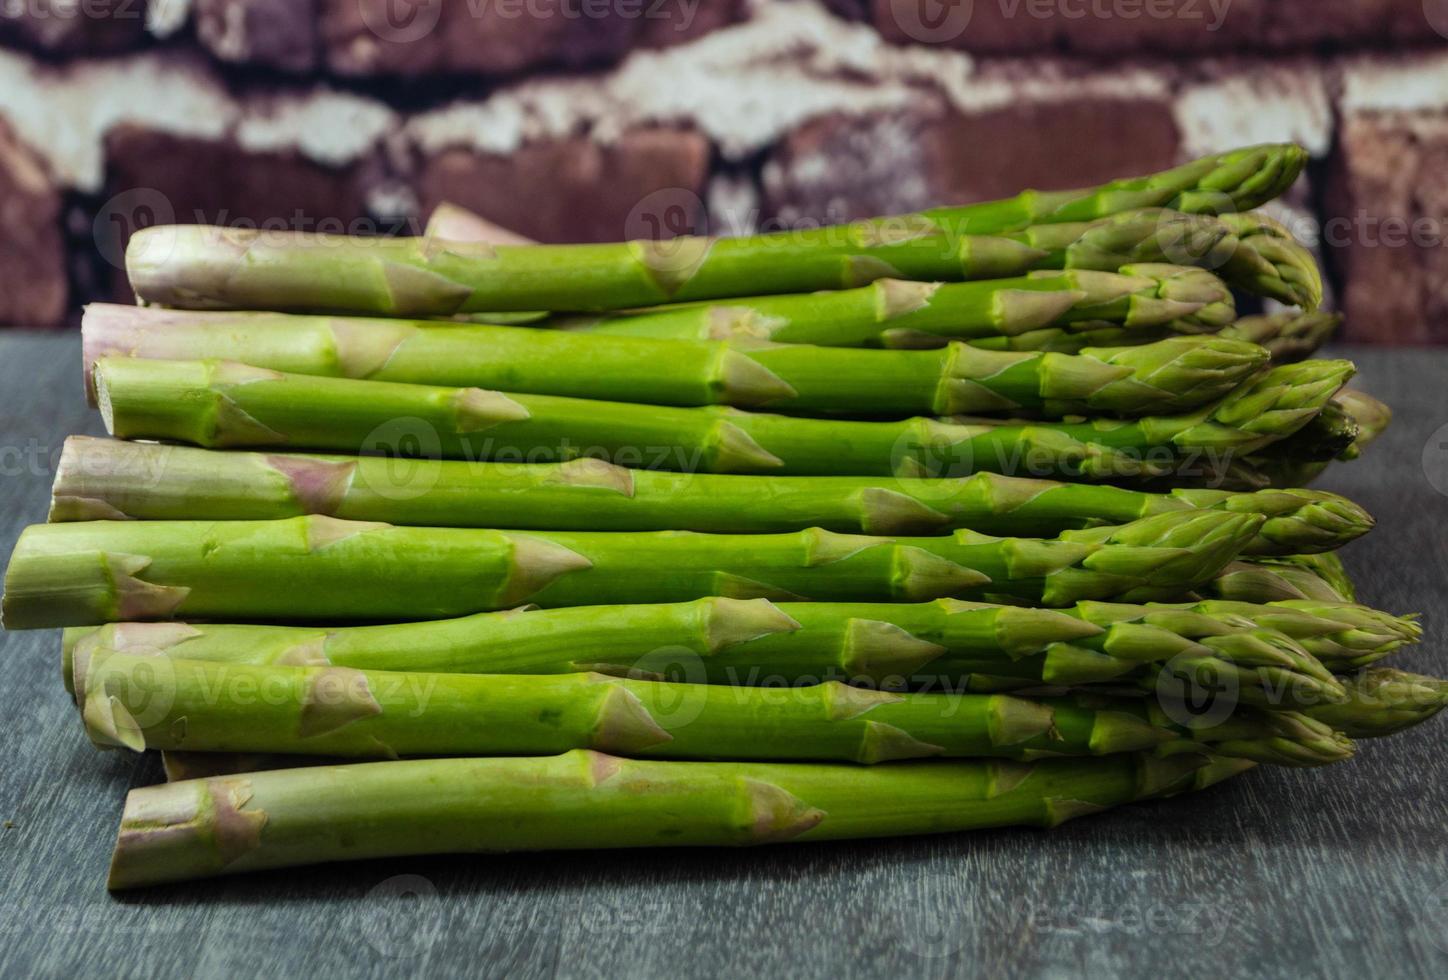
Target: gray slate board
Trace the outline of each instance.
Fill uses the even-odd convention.
[[[1257,771],[1201,795],[1076,821],[1050,834],[1026,831],[756,850],[595,853],[395,861],[255,875],[109,898],[102,883],[125,790],[160,779],[155,760],[95,751],[85,740],[59,683],[55,632],[0,634],[0,701],[6,720],[0,790],[0,976],[344,977],[408,974],[550,977],[878,976],[1105,977],[1441,976],[1448,972],[1448,773],[1442,721],[1388,743],[1368,744],[1353,763],[1317,772]],[[1380,529],[1346,556],[1368,602],[1397,611],[1423,610],[1431,640],[1401,662],[1443,674],[1448,608],[1448,352],[1354,350],[1363,371],[1359,386],[1393,403],[1399,420],[1363,462],[1337,468],[1326,484],[1363,502],[1380,518]],[[21,526],[44,519],[50,472],[64,434],[102,432],[81,396],[77,337],[0,333],[0,551],[7,555]]]

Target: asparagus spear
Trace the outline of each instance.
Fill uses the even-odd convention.
[[[230,751],[373,758],[461,755],[549,755],[572,749],[592,749],[638,758],[888,762],[905,759],[995,757],[1028,761],[1047,756],[1087,756],[1162,749],[1203,751],[1290,766],[1327,764],[1351,757],[1351,743],[1305,718],[1243,709],[1222,725],[1186,727],[1134,700],[1066,697],[1030,700],[1004,695],[896,693],[860,689],[835,681],[787,690],[659,682],[580,673],[549,677],[371,671],[332,667],[262,666],[166,659],[117,653],[88,663],[82,714],[88,734],[97,745],[145,750]]]
[[[1274,363],[1289,363],[1301,360],[1317,352],[1333,335],[1342,324],[1342,315],[1319,312],[1287,312],[1261,316],[1243,317],[1219,331],[1219,336],[1246,341],[1263,347],[1270,351]]]
[[[63,639],[63,675],[70,691],[83,701],[83,677],[91,661],[117,651],[223,663],[334,666],[369,670],[538,675],[592,671],[621,676],[734,685],[794,684],[836,680],[892,690],[970,689],[970,675],[1008,676],[1034,684],[1068,686],[1111,680],[1126,683],[1150,677],[1143,665],[1172,661],[1184,669],[1210,670],[1241,687],[1291,686],[1334,697],[1339,685],[1313,655],[1324,644],[1334,653],[1350,638],[1358,658],[1414,640],[1372,619],[1374,611],[1329,610],[1333,618],[1298,609],[1227,604],[1169,607],[1083,603],[1060,612],[943,599],[921,604],[780,603],[715,597],[684,603],[484,613],[438,622],[335,628],[128,622],[66,630]],[[1376,629],[1377,648],[1368,629],[1343,636],[1365,620]]]
[[[1341,446],[1349,437],[1352,442],[1336,454],[1336,459],[1347,461],[1359,458],[1364,450],[1386,430],[1392,419],[1391,408],[1361,391],[1345,388],[1333,397],[1333,412],[1324,414],[1326,418],[1321,425],[1314,422],[1305,433],[1319,448]],[[1288,445],[1284,454],[1275,452],[1249,457],[1241,462],[1252,470],[1256,486],[1304,486],[1316,480],[1332,463],[1327,459],[1302,459],[1304,453]],[[1301,445],[1295,435],[1290,442]]]
[[[708,535],[689,532],[535,532],[399,527],[315,516],[263,522],[95,522],[31,526],[20,536],[7,573],[3,615],[8,628],[22,629],[176,617],[255,619],[428,619],[513,607],[525,601],[550,606],[682,601],[712,595],[818,601],[914,601],[950,596],[1068,605],[1086,599],[1172,599],[1203,585],[1242,550],[1264,521],[1259,515],[1191,511],[1162,514],[1124,525],[1065,532],[1053,539],[997,538],[966,531],[936,538],[877,538],[814,530],[780,535]]]
[[[1356,591],[1339,557],[1334,553],[1314,555],[1289,556],[1231,563],[1207,586],[1209,593],[1220,598],[1251,603],[1261,603],[1292,599],[1347,603],[1356,602]]]
[[[1282,632],[1300,644],[1313,656],[1336,672],[1355,670],[1379,661],[1406,645],[1416,643],[1421,639],[1422,629],[1415,615],[1397,616],[1354,603],[1293,599],[1260,604],[1208,599],[1191,607],[1196,612],[1229,620],[1233,617],[1239,617],[1262,627]]]
[[[1209,266],[1235,287],[1256,295],[1265,296],[1287,304],[1299,306],[1309,313],[1316,310],[1322,299],[1324,287],[1320,268],[1311,253],[1299,243],[1285,226],[1261,212],[1221,214],[1218,219],[1232,234],[1219,248],[1228,256],[1220,267]]]
[[[315,767],[165,784],[133,790],[128,796],[110,872],[109,888],[132,888],[219,874],[352,859],[438,853],[651,846],[741,845],[945,832],[1014,825],[1056,826],[1067,819],[1129,802],[1185,792],[1239,772],[1251,763],[1189,754],[1167,758],[1126,753],[1097,759],[1059,759],[1026,764],[1006,761],[904,762],[889,766],[635,761],[577,749],[556,757],[423,760]]]
[[[369,239],[190,226],[157,226],[131,238],[126,267],[136,294],[147,303],[193,308],[270,308],[429,316],[488,311],[551,309],[616,309],[698,299],[855,286],[888,276],[926,281],[1000,277],[1035,267],[1063,268],[1073,255],[1036,247],[1028,225],[1085,223],[1135,208],[1167,206],[1216,214],[1280,193],[1300,172],[1305,156],[1299,147],[1280,146],[1247,149],[1160,174],[1082,191],[1046,194],[1030,191],[1013,200],[815,229],[741,238],[695,238],[597,245],[513,246],[431,239]],[[1090,245],[1084,258],[1114,268],[1102,245]],[[1175,237],[1156,248],[1185,248]],[[1161,237],[1166,229],[1147,228],[1147,237]]]
[[[1321,301],[1322,283],[1315,259],[1282,226],[1262,216],[1236,216],[1236,221],[1192,219],[1159,212],[1131,212],[1090,227],[1052,226],[1032,230],[1024,237],[1033,247],[1059,258],[1048,266],[1022,278],[952,285],[883,279],[863,288],[817,293],[730,299],[727,303],[695,303],[619,316],[555,321],[561,328],[622,336],[680,339],[733,339],[739,337],[829,346],[937,347],[956,339],[998,347],[1035,333],[1090,334],[1109,326],[1130,337],[1146,331],[1174,330],[1194,333],[1221,328],[1231,321],[1234,307],[1220,275],[1231,285],[1311,310]]]
[[[1345,679],[1347,692],[1345,699],[1321,703],[1304,709],[1307,714],[1353,737],[1370,738],[1392,735],[1431,719],[1448,704],[1448,681],[1387,668],[1374,668]]]
[[[229,362],[101,357],[94,372],[103,417],[111,433],[122,438],[164,439],[211,447],[267,446],[344,451],[396,449],[424,456],[534,463],[595,456],[635,468],[790,475],[955,476],[982,471],[1093,478],[1152,475],[1257,451],[1303,428],[1355,370],[1350,362],[1315,360],[1273,368],[1216,403],[1189,414],[1121,421],[1042,423],[917,419],[879,422],[795,418],[720,408],[665,408],[537,395],[507,395],[475,388],[454,388],[286,374]]]
[[[1206,489],[1150,494],[1102,485],[1055,483],[987,474],[943,480],[692,475],[626,470],[591,458],[563,464],[522,465],[436,461],[417,467],[384,458],[226,452],[75,436],[66,441],[57,468],[50,513],[51,522],[103,519],[272,519],[319,513],[344,519],[428,526],[467,526],[565,530],[572,526],[611,531],[688,530],[724,533],[768,533],[820,526],[829,530],[873,534],[935,534],[958,528],[1016,536],[1049,535],[1084,526],[1123,523],[1160,513],[1209,508],[1264,516],[1265,521],[1247,554],[1298,554],[1335,549],[1372,529],[1373,518],[1350,500],[1320,491],[1288,490],[1239,495]]]
[[[1392,421],[1393,415],[1391,407],[1362,391],[1346,388],[1337,393],[1332,400],[1357,422],[1358,433],[1351,450],[1341,458],[1347,459],[1354,458],[1386,431]]]
[[[667,309],[601,318],[555,319],[558,329],[598,336],[685,340],[752,340],[840,347],[932,348],[957,340],[993,342],[1051,328],[1071,336],[1112,327],[1128,338],[1148,332],[1200,333],[1219,329],[1233,319],[1236,307],[1227,284],[1207,270],[1168,264],[1107,262],[1115,271],[1047,268],[1024,276],[957,283],[923,283],[886,278],[854,289],[730,299],[726,302],[676,305]],[[1130,220],[1150,229],[1162,220],[1156,215],[1131,215]]]
[[[455,386],[475,386],[514,392],[681,406],[723,404],[825,415],[892,416],[1033,409],[1052,415],[1092,413],[1126,416],[1187,411],[1223,397],[1263,366],[1270,355],[1257,345],[1216,337],[1176,337],[1141,346],[1084,350],[1077,354],[987,352],[960,343],[939,350],[871,351],[714,341],[676,341],[419,321],[309,317],[253,312],[178,312],[92,304],[83,321],[87,378],[96,357],[107,355],[163,359],[217,358],[296,374]]]
[[[1199,328],[1182,320],[1168,326],[1149,329],[1131,329],[1107,323],[1084,323],[1071,327],[1046,327],[1017,334],[978,338],[965,341],[972,346],[999,351],[1035,351],[1073,354],[1089,347],[1116,347],[1155,342],[1184,332],[1190,334],[1201,333]],[[1240,318],[1214,331],[1217,336],[1254,343],[1268,350],[1275,364],[1291,363],[1303,359],[1316,351],[1339,325],[1340,317],[1331,314],[1294,312]]]

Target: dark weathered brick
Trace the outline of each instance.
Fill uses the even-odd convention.
[[[16,137],[4,120],[0,118],[0,284],[0,325],[47,326],[59,324],[65,315],[68,293],[66,266],[61,223],[61,197],[38,157]]]
[[[145,4],[139,0],[85,0],[80,4],[59,0],[21,0],[13,3],[0,2],[0,39],[53,54],[70,55],[111,53],[137,46],[145,41]]]
[[[346,75],[388,74],[410,76],[445,74],[503,75],[543,66],[577,67],[615,62],[637,46],[665,46],[683,42],[738,18],[743,0],[723,0],[697,5],[676,0],[494,0],[484,3],[426,1],[408,5],[389,0],[318,0],[326,62],[333,71]]]
[[[373,178],[372,161],[364,160],[342,169],[329,168],[292,152],[251,153],[232,142],[195,139],[129,125],[116,128],[106,138],[108,209],[115,213],[102,213],[98,226],[104,234],[108,228],[116,239],[97,242],[103,255],[116,264],[130,234],[139,228],[167,221],[306,231],[373,233],[392,229],[376,227],[367,217],[366,194]]]
[[[790,225],[813,220],[838,221],[950,203],[966,203],[1012,195],[1024,187],[1056,189],[1089,184],[1171,165],[1180,155],[1179,138],[1169,105],[1162,101],[1091,98],[1044,102],[1023,101],[1000,109],[966,115],[953,112],[935,115],[888,113],[858,117],[831,117],[810,123],[786,138],[765,167],[767,220]]]
[[[1443,43],[1445,37],[1425,15],[1424,0],[873,0],[873,20],[884,35],[902,43],[944,44],[981,53],[1033,53],[1064,52],[1093,55],[1169,52],[1211,53],[1308,48],[1320,45],[1367,46],[1396,42]]]
[[[224,61],[296,72],[310,72],[318,63],[319,46],[316,0],[193,0],[197,38],[210,53]]]
[[[543,242],[604,241],[644,237],[666,237],[693,229],[708,177],[710,144],[697,133],[668,129],[632,130],[607,146],[580,139],[532,143],[509,155],[486,154],[464,149],[446,150],[424,161],[417,186],[424,214],[448,200],[508,229]]]
[[[1380,343],[1448,343],[1448,189],[1441,177],[1448,169],[1448,114],[1437,112],[1352,112],[1342,121],[1338,149],[1328,175],[1324,237],[1343,288],[1341,302],[1347,321],[1344,337],[1351,340]]]

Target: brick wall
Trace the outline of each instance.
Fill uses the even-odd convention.
[[[0,0],[0,323],[46,326],[72,322],[84,301],[127,294],[118,266],[126,238],[137,226],[173,220],[364,232],[416,232],[434,206],[448,200],[540,241],[592,240],[787,227],[997,196],[1027,185],[1049,188],[1088,183],[1248,142],[1296,139],[1313,151],[1314,166],[1277,213],[1318,244],[1353,340],[1448,344],[1448,250],[1448,0],[188,0]]]

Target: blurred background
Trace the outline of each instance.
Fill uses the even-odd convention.
[[[136,228],[167,221],[368,234],[418,234],[434,207],[451,201],[532,239],[565,242],[793,228],[1001,196],[1025,186],[1056,188],[1091,183],[1247,143],[1296,139],[1314,155],[1310,172],[1277,213],[1304,240],[1319,246],[1350,340],[1389,344],[1448,343],[1448,0],[148,0],[0,0],[0,324],[37,327],[73,325],[84,302],[130,296],[120,270],[126,240]]]

